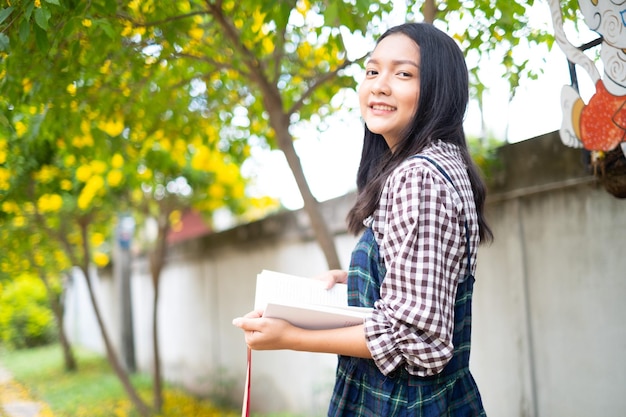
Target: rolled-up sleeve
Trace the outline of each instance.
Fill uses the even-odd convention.
[[[374,360],[383,374],[387,375],[400,367],[404,367],[413,375],[428,376],[440,373],[453,355],[454,305],[459,274],[459,266],[464,247],[463,232],[460,228],[458,197],[453,187],[440,174],[418,164],[393,174],[388,180],[381,197],[379,210],[375,213],[372,226],[379,245],[380,254],[384,262],[386,271],[380,292],[381,297],[375,304],[374,312],[365,322],[365,331],[367,343]]]

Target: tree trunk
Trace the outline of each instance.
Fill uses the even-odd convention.
[[[324,254],[329,269],[341,269],[341,264],[338,257],[334,238],[327,224],[320,211],[320,205],[313,195],[307,181],[299,158],[295,150],[293,143],[293,139],[288,130],[288,125],[277,123],[275,129],[279,146],[286,158],[289,166],[293,174],[304,202],[304,209],[309,217],[314,234],[318,243]]]
[[[154,361],[153,366],[154,370],[153,393],[153,405],[155,410],[160,413],[163,403],[161,366],[160,353],[158,337],[158,305],[160,290],[160,277],[164,262],[167,250],[167,233],[169,229],[169,213],[165,211],[158,220],[158,232],[156,246],[154,251],[151,257],[150,266],[153,284],[153,315],[152,319],[153,341],[153,351]]]
[[[63,324],[63,308],[50,287],[46,274],[41,269],[38,274],[45,285],[51,308],[53,312],[57,326],[57,330],[60,344],[61,344],[64,360],[64,364],[66,372],[72,372],[77,370],[77,363],[71,346],[65,332]]]
[[[152,415],[151,411],[139,396],[137,392],[131,383],[127,373],[123,369],[111,342],[96,299],[89,268],[89,261],[90,257],[88,240],[87,225],[81,223],[81,227],[83,246],[83,261],[81,267],[83,273],[86,280],[90,298],[106,350],[108,360],[110,365],[122,384],[136,410],[137,410],[142,417],[148,417]]]
[[[425,0],[423,5],[422,8],[422,13],[424,17],[424,22],[432,24],[434,21],[436,17],[437,11],[437,7],[435,3],[435,0]]]
[[[72,372],[77,370],[77,363],[68,339],[64,330],[63,321],[63,308],[50,286],[47,273],[43,268],[39,267],[31,253],[29,253],[29,261],[37,270],[39,278],[43,283],[48,297],[49,303],[55,319],[60,344],[61,344],[64,360],[64,367],[67,372]]]

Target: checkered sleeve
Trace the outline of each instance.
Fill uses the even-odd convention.
[[[376,302],[374,312],[365,322],[366,339],[374,360],[383,374],[387,375],[400,367],[406,368],[409,373],[421,376],[427,376],[439,373],[453,356],[454,305],[462,258],[465,245],[460,199],[453,186],[433,167],[419,159],[401,167],[389,177],[381,198],[379,208],[374,214],[373,228],[378,241],[380,254],[386,267],[386,273],[380,289],[380,299]]]

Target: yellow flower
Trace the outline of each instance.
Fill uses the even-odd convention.
[[[82,25],[87,28],[91,27],[92,26],[92,22],[91,20],[86,18],[82,20]]]
[[[188,33],[191,38],[197,41],[199,41],[203,38],[204,34],[204,30],[201,28],[196,27],[189,30]]]
[[[120,168],[123,166],[124,162],[124,158],[118,153],[117,153],[113,155],[111,162],[111,166],[114,168]]]
[[[40,8],[41,8],[41,0],[35,0],[34,3],[35,7]]]
[[[239,171],[238,167],[234,164],[228,164],[217,170],[216,175],[217,181],[226,185],[232,185],[236,184],[239,179]]]
[[[101,174],[105,172],[107,170],[107,166],[105,162],[100,160],[95,160],[91,161],[90,165],[93,171],[93,173],[97,174]]]
[[[23,88],[25,94],[28,94],[31,90],[33,85],[31,80],[29,78],[25,78],[22,80],[22,84]]]
[[[95,252],[94,255],[93,260],[95,264],[99,267],[103,267],[107,265],[109,262],[109,256],[101,252]]]
[[[0,167],[0,190],[8,190],[10,187],[9,178],[10,180],[10,171],[4,168]]]
[[[169,216],[169,220],[170,224],[174,226],[181,222],[182,214],[180,210],[175,210],[171,212]]]
[[[38,209],[40,213],[58,212],[62,206],[63,202],[61,197],[57,194],[44,194],[38,199],[37,204]]]
[[[91,177],[93,174],[92,168],[88,165],[81,165],[76,171],[76,177],[79,181],[83,182],[87,182]]]
[[[107,182],[109,186],[113,187],[117,187],[122,182],[123,176],[122,171],[118,170],[120,169],[116,169],[111,171],[107,174]]]
[[[76,159],[74,155],[69,155],[64,158],[64,164],[68,167],[72,167],[76,163]]]
[[[75,96],[77,91],[76,85],[73,83],[71,84],[70,84],[66,87],[66,91],[72,96]]]
[[[98,128],[106,133],[111,136],[117,136],[123,132],[124,126],[124,122],[123,117],[119,116],[108,120],[102,120],[98,122]]]
[[[14,217],[13,221],[13,225],[18,228],[24,226],[26,222],[25,221],[25,217],[20,215],[21,216],[18,216]]]
[[[111,60],[109,60],[107,59],[100,68],[100,70],[99,70],[101,74],[109,74],[110,72]]]
[[[81,192],[78,198],[77,204],[78,204],[79,209],[84,210],[86,210],[90,205],[93,199],[94,195],[94,194],[90,192],[87,188],[84,188]]]
[[[72,145],[78,148],[81,148],[94,145],[93,137],[90,134],[86,134],[88,135],[74,137],[72,141]]]
[[[95,233],[93,233],[91,237],[91,244],[95,247],[97,247],[101,245],[105,241],[105,237],[104,234],[97,232]]]
[[[13,201],[6,201],[2,203],[2,211],[9,213],[18,214],[20,211],[18,205]]]
[[[211,155],[209,148],[205,146],[200,146],[195,153],[192,158],[191,163],[192,168],[196,170],[205,170],[209,167],[209,163]]]
[[[26,125],[21,121],[17,121],[15,124],[15,128],[18,138],[21,138],[27,131],[28,130]]]
[[[0,139],[0,164],[2,164],[6,162],[7,155],[7,151],[5,146],[3,146],[7,143],[5,142]]]
[[[61,181],[60,185],[61,189],[65,191],[69,191],[72,190],[72,182],[69,180],[65,179]]]
[[[58,174],[58,170],[56,167],[45,165],[39,171],[34,174],[34,179],[42,183],[46,184],[51,182]]]
[[[43,266],[45,263],[45,259],[43,255],[39,252],[38,252],[34,254],[34,258],[35,264],[39,266]]]
[[[219,184],[211,184],[208,189],[208,193],[210,198],[214,200],[220,201],[224,199],[225,195],[226,194],[223,186]]]

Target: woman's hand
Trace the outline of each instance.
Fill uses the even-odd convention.
[[[315,277],[314,278],[325,282],[325,288],[328,289],[332,288],[336,283],[346,283],[348,275],[347,271],[335,269],[336,270],[330,270],[322,274]]]
[[[262,311],[252,311],[243,317],[235,318],[231,323],[245,331],[245,341],[250,348],[256,350],[270,350],[293,349],[292,340],[293,342],[296,333],[303,330],[294,326],[285,320],[273,318],[262,318]]]

